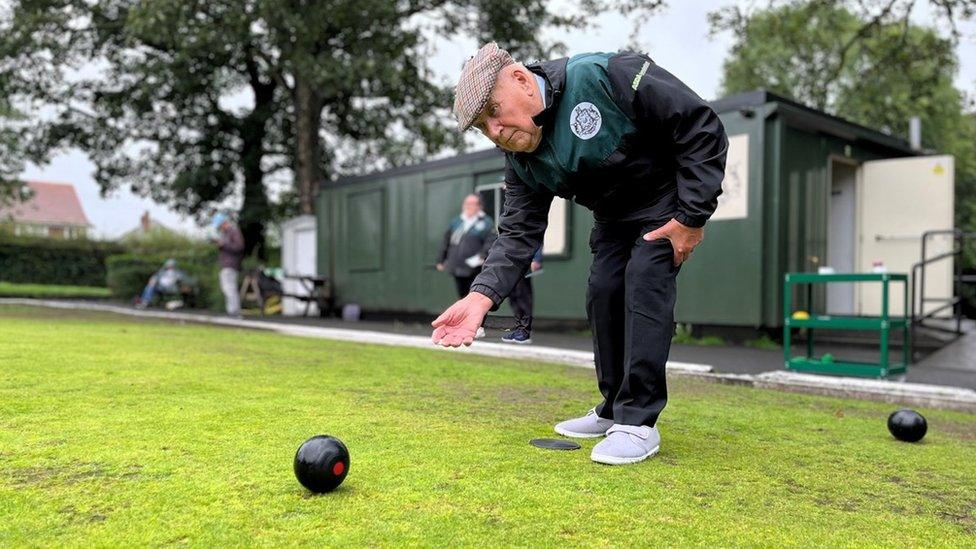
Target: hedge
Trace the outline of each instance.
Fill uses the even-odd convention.
[[[13,283],[0,281],[0,296],[7,297],[48,299],[99,299],[111,297],[108,289],[104,287],[95,287],[60,285],[47,285],[24,283]]]
[[[178,267],[196,280],[200,291],[197,306],[219,311],[224,310],[224,299],[219,287],[217,257],[216,250],[207,253],[193,252],[182,254],[125,254],[113,255],[107,259],[107,276],[108,286],[114,297],[126,300],[132,300],[141,293],[151,275],[158,271],[167,259],[172,258],[178,262]]]
[[[123,250],[118,244],[88,240],[55,240],[36,238],[15,237],[7,235],[0,235],[0,280],[16,283],[25,283],[104,287],[106,283],[106,257],[119,253]]]

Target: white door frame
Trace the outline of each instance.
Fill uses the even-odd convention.
[[[500,189],[505,186],[504,180],[499,182],[476,185],[474,191],[475,194],[480,194],[482,191]],[[497,225],[499,221],[501,211],[503,210],[504,202],[498,200],[499,196],[496,194],[495,207],[497,211],[493,212],[485,212],[492,216],[492,217],[497,229]],[[499,194],[503,197],[502,193]]]
[[[831,208],[831,195],[834,178],[834,162],[841,163],[853,167],[855,171],[854,184],[854,244],[854,265],[855,271],[861,260],[861,219],[858,213],[862,198],[862,163],[855,159],[835,153],[827,155],[826,186],[827,190],[825,194],[827,222],[829,225],[832,213]],[[860,314],[861,284],[852,283],[854,288],[854,297],[853,310],[855,315]],[[830,242],[829,235],[830,227],[827,226],[826,242],[824,260],[830,256]],[[824,296],[826,307],[826,288]]]

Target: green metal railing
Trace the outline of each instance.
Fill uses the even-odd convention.
[[[962,325],[963,285],[976,283],[976,276],[963,274],[964,254],[966,247],[976,241],[976,232],[965,232],[958,229],[925,231],[921,236],[921,260],[912,266],[911,289],[912,348],[910,356],[913,360],[917,358],[914,347],[919,342],[915,335],[915,329],[919,327],[946,332],[950,332],[958,336],[962,334]],[[947,260],[953,260],[953,294],[949,297],[932,297],[926,295],[926,271],[931,265]],[[929,241],[934,236],[951,237],[953,243],[950,251],[928,257]],[[933,322],[936,316],[950,308],[955,322],[954,330]],[[930,303],[938,306],[928,307]]]
[[[837,274],[786,273],[784,281],[783,293],[784,319],[783,346],[785,367],[790,370],[807,372],[880,378],[903,374],[907,371],[909,360],[911,318],[908,314],[908,276],[904,274],[876,273]],[[882,287],[881,316],[825,315],[793,311],[793,286],[805,284],[807,288],[807,307],[812,309],[812,289],[814,284],[879,282]],[[880,334],[880,354],[878,363],[837,360],[828,354],[817,358],[814,353],[814,329],[861,330],[877,330]],[[890,282],[902,282],[905,308],[901,317],[889,315]],[[806,356],[792,356],[791,336],[794,328],[807,330]],[[902,362],[891,362],[889,356],[889,344],[891,332],[902,330]]]

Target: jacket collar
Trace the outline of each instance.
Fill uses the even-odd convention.
[[[485,218],[487,214],[484,210],[482,210],[475,216],[474,216],[473,220],[479,220]],[[462,221],[463,222],[465,218],[464,217],[463,213],[459,214],[458,219]]]
[[[546,61],[531,64],[526,67],[529,71],[542,76],[546,81],[545,100],[546,108],[541,112],[533,117],[533,121],[538,127],[543,127],[545,131],[550,130],[552,126],[552,121],[558,109],[559,101],[564,91],[566,78],[566,69],[568,58],[562,58],[554,60]]]

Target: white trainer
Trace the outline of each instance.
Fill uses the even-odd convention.
[[[564,421],[557,424],[553,429],[558,433],[565,436],[575,438],[595,438],[604,436],[609,428],[614,425],[613,420],[605,419],[597,415],[595,409],[591,409],[585,416]]]
[[[591,452],[591,459],[596,462],[611,465],[619,465],[636,463],[644,460],[658,452],[660,445],[660,434],[656,427],[614,424],[607,432],[607,438],[596,445]]]

